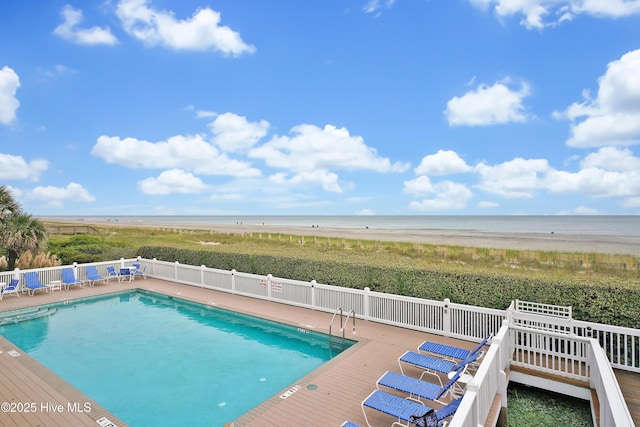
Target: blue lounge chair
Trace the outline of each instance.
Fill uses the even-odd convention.
[[[475,362],[477,358],[477,354],[472,354],[462,361],[457,363],[447,360],[411,351],[408,351],[399,357],[398,361],[401,372],[404,376],[403,363],[409,364],[422,370],[423,371],[420,377],[421,380],[425,374],[431,374],[438,378],[442,386],[442,382],[439,373],[448,375],[452,372],[458,371],[463,372],[468,364]]]
[[[459,360],[464,360],[471,354],[478,353],[477,360],[483,356],[482,349],[488,342],[492,336],[490,333],[486,338],[481,341],[473,350],[469,350],[453,346],[429,341],[425,341],[418,347],[418,351],[423,351],[435,355],[443,356],[447,358]]]
[[[349,421],[346,421],[342,423],[340,427],[361,427],[361,426],[353,422]]]
[[[115,278],[119,280],[119,276],[118,273],[113,266],[107,266],[106,269],[108,274],[107,283],[110,278]]]
[[[0,300],[2,300],[5,294],[12,294],[18,297],[20,296],[18,291],[19,287],[19,280],[17,279],[11,279],[9,283],[1,289],[0,290]]]
[[[419,418],[423,416],[434,408],[379,390],[375,390],[361,403],[363,414],[368,426],[372,427],[371,423],[369,422],[365,408],[369,408],[391,416],[398,419],[393,424],[409,427],[409,422],[414,423],[415,418]],[[435,411],[438,422],[442,421],[454,414],[460,404],[462,398],[461,396],[447,405]]]
[[[452,392],[451,396],[456,397],[453,393],[452,387],[458,380],[462,373],[458,370],[444,386],[399,374],[395,372],[388,371],[378,379],[376,385],[378,389],[382,386],[408,394],[410,399],[422,403],[421,398],[445,404],[440,399],[448,393],[446,392]]]
[[[36,290],[43,290],[49,293],[50,287],[41,283],[38,274],[35,272],[29,272],[24,274],[25,286],[26,284],[29,296],[33,296]]]
[[[87,266],[85,269],[85,273],[87,281],[91,287],[95,286],[95,283],[100,282],[100,281],[106,283],[108,282],[108,277],[104,277],[100,275],[99,274],[96,266]]]
[[[64,285],[66,290],[69,290],[70,286],[76,285],[82,288],[85,282],[82,280],[76,280],[74,272],[72,268],[63,268],[61,272],[62,280],[63,285]]]

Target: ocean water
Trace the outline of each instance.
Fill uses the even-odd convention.
[[[66,221],[89,220],[99,222],[116,222],[131,224],[141,224],[168,223],[189,225],[216,224],[227,225],[231,224],[287,226],[350,228],[388,229],[405,230],[451,230],[484,232],[586,234],[621,236],[640,236],[640,216],[485,216],[428,216],[424,215],[406,216],[260,216],[239,216],[121,216],[117,217],[101,216],[72,217],[68,216],[48,216],[43,219]]]

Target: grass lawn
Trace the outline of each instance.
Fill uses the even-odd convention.
[[[558,426],[569,427],[592,427],[593,423],[590,405],[588,401],[513,383],[508,387],[508,418],[507,427],[554,427]]]

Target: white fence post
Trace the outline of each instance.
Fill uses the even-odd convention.
[[[503,357],[505,353],[501,351],[498,351],[499,374],[498,383],[498,392],[501,396],[501,408],[504,409],[499,416],[506,423],[506,411],[508,404],[507,400],[508,384],[509,382],[504,367],[510,365],[510,358],[507,360]],[[513,345],[507,336],[507,342],[504,343],[503,336],[494,336],[491,340],[491,345],[496,344],[499,349],[504,345],[511,347]],[[503,325],[509,327],[509,322],[505,319],[503,321]],[[511,356],[511,351],[507,353]]]
[[[363,295],[364,299],[363,303],[364,309],[364,317],[367,319],[371,318],[370,317],[370,292],[371,292],[369,287],[365,287]]]
[[[467,392],[475,397],[474,405],[473,405],[469,415],[472,421],[470,424],[472,425],[474,424],[480,426],[480,413],[481,409],[479,406],[479,387],[475,380],[472,380],[466,385],[465,396]],[[469,421],[469,418],[466,419]]]
[[[178,281],[178,267],[179,263],[180,262],[176,261],[174,263],[174,280],[177,281]]]
[[[233,269],[231,271],[231,289],[232,293],[235,293],[236,291],[236,282],[235,275],[236,271],[237,270]]]
[[[21,276],[20,273],[20,269],[17,267],[15,267],[13,277],[13,279],[17,279],[20,280]],[[18,287],[17,289],[20,291],[21,291],[25,288],[24,287],[19,281]]]
[[[317,282],[314,278],[311,282],[311,306],[314,311],[316,308],[316,299],[315,286]]]
[[[272,282],[273,276],[270,274],[268,274],[267,277],[267,297],[270,302],[272,298]]]
[[[448,333],[452,332],[451,331],[451,319],[450,310],[449,306],[450,302],[449,298],[445,298],[443,302],[444,302],[443,313],[443,332]]]
[[[206,266],[205,265],[201,265],[200,280],[200,285],[204,287],[205,283],[204,282],[204,275]]]
[[[515,307],[517,307],[518,302],[517,298],[514,302],[513,300],[510,305],[507,309],[507,319],[509,323],[509,324],[513,324],[513,322]]]

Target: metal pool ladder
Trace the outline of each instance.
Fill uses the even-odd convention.
[[[329,326],[329,348],[330,352],[336,351],[337,353],[342,352],[345,348],[346,341],[345,332],[346,326],[351,316],[352,320],[352,334],[356,334],[356,314],[354,309],[350,310],[346,315],[343,313],[343,309],[340,307],[336,309]],[[332,327],[335,320],[338,315],[340,320],[340,328],[341,336],[335,335],[332,332]]]

